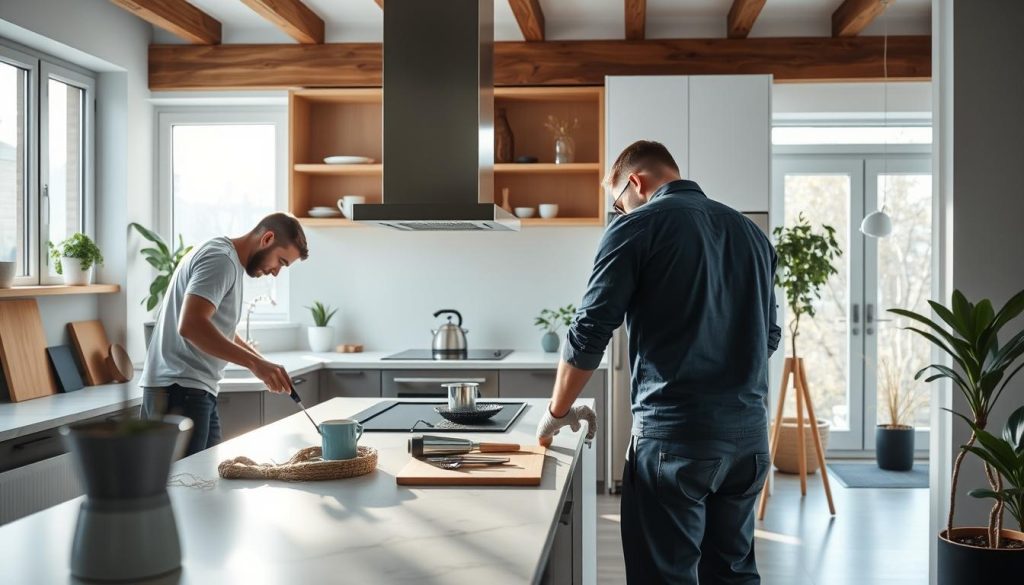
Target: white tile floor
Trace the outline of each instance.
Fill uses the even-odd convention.
[[[808,495],[800,498],[798,477],[776,473],[776,493],[769,500],[765,521],[757,524],[756,549],[763,585],[928,585],[928,489],[846,489],[830,477],[837,514],[833,519],[829,515],[819,475],[808,477]],[[615,496],[598,496],[598,585],[621,585],[625,582],[619,530],[619,498]]]

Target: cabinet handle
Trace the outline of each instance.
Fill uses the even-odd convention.
[[[424,378],[418,377],[411,377],[407,378],[394,378],[394,382],[398,384],[433,384],[456,383],[472,383],[483,384],[487,383],[487,378],[436,378],[428,377]]]
[[[341,377],[346,376],[357,376],[364,375],[364,372],[360,370],[333,370],[332,373],[335,376]]]
[[[12,450],[19,450],[24,449],[30,446],[51,440],[56,437],[51,435],[32,439],[16,444],[12,446]]]
[[[564,503],[562,512],[559,519],[559,523],[567,526],[571,525],[572,521],[572,517],[573,501],[566,501]]]
[[[300,385],[305,383],[306,379],[302,377],[296,377],[291,380],[293,385]]]

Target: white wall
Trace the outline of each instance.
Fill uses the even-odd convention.
[[[306,306],[316,299],[339,308],[339,342],[365,344],[367,350],[395,350],[407,348],[429,348],[434,310],[452,308],[462,312],[470,348],[503,348],[539,350],[540,331],[533,326],[533,319],[541,309],[571,304],[580,305],[603,228],[588,228],[526,228],[520,233],[405,233],[378,228],[308,229],[310,259],[291,268],[291,313],[293,320],[312,324]]]
[[[884,83],[865,82],[861,83],[786,83],[774,84],[772,90],[772,113],[776,122],[794,118],[802,119],[856,117],[879,118],[885,110]],[[932,109],[930,82],[888,82],[888,109],[890,119],[910,118],[927,119]]]

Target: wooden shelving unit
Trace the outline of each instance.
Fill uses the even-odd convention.
[[[524,227],[601,226],[604,220],[604,196],[600,183],[603,166],[604,92],[602,87],[495,88],[495,110],[504,109],[514,135],[516,155],[536,156],[538,163],[499,163],[494,166],[494,195],[497,203],[501,203],[503,189],[509,188],[511,207],[535,207],[547,203],[559,204],[559,217],[551,219],[532,218],[521,221]],[[369,203],[381,202],[382,189],[382,92],[378,89],[304,89],[292,91],[289,97],[290,135],[289,209],[308,227],[350,227],[359,225],[344,218],[310,218],[307,211],[314,206],[335,206],[341,195],[363,195]],[[574,136],[576,144],[576,161],[569,164],[554,164],[554,139],[544,125],[549,115],[580,121]],[[336,165],[324,164],[322,159],[332,155],[354,155],[375,159],[373,164]]]
[[[108,294],[120,292],[120,286],[113,284],[93,284],[81,286],[48,285],[16,286],[12,288],[0,289],[0,299],[11,298],[21,298],[45,296],[99,294]]]

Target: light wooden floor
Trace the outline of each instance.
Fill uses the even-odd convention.
[[[808,477],[808,496],[800,498],[798,478],[776,473],[775,493],[769,500],[765,522],[758,522],[756,537],[756,552],[763,585],[928,585],[928,548],[930,540],[928,525],[929,492],[925,489],[846,489],[829,476],[838,515],[830,519],[819,476]],[[625,581],[619,529],[619,496],[600,495],[598,499],[598,585],[622,585]]]

